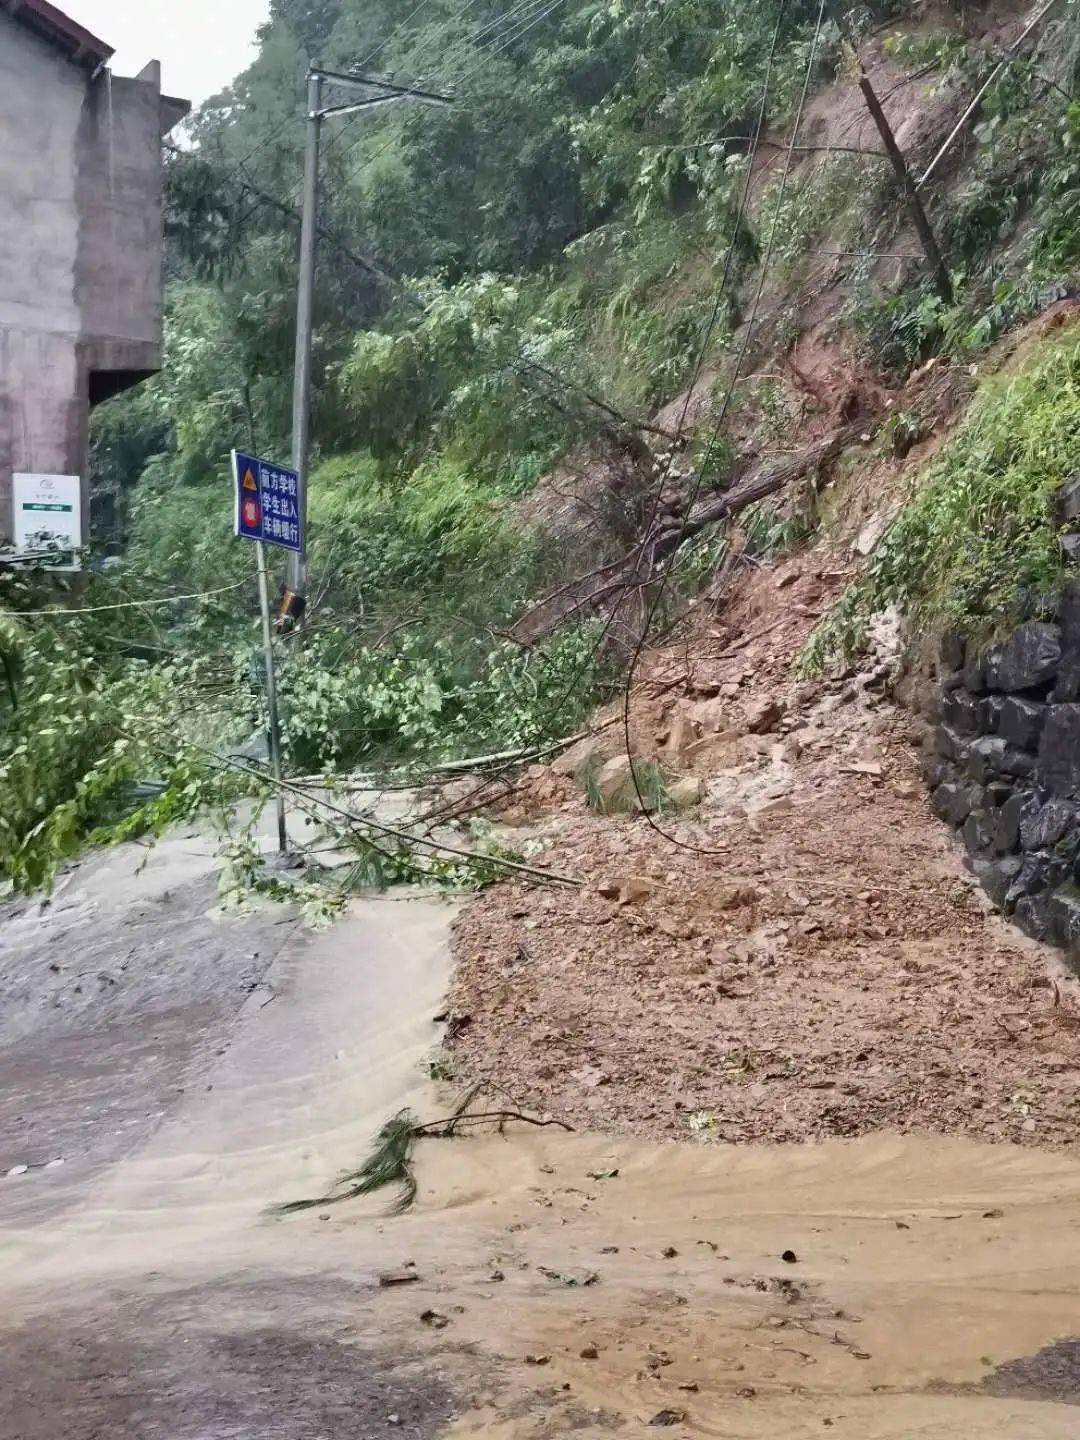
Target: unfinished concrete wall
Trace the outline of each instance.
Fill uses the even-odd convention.
[[[11,474],[21,470],[78,474],[84,476],[84,516],[88,513],[87,436],[89,406],[160,366],[162,282],[162,172],[159,141],[164,126],[158,67],[150,66],[137,79],[119,79],[104,70],[95,75],[0,8],[0,191],[5,207],[0,233],[0,540],[11,535]]]

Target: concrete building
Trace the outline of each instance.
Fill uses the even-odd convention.
[[[13,535],[12,474],[22,472],[81,476],[83,526],[89,513],[88,422],[90,408],[154,373],[161,365],[163,184],[161,137],[188,112],[187,103],[161,95],[159,63],[153,61],[136,78],[118,78],[107,68],[112,49],[45,0],[0,0],[0,544]]]

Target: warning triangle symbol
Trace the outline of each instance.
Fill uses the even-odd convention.
[[[257,483],[254,478],[251,470],[249,467],[244,474],[242,482],[242,488],[254,491],[258,489]]]

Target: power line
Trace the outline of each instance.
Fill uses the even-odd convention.
[[[762,260],[752,308],[744,332],[739,352],[727,386],[719,414],[698,467],[695,483],[686,511],[689,516],[698,500],[708,467],[725,421],[754,330],[767,275],[775,247],[781,211],[810,86],[824,19],[827,0],[821,0],[798,107],[792,130],[783,172],[774,207],[768,244]],[[623,727],[626,752],[631,761],[630,770],[638,801],[651,828],[662,837],[678,847],[703,855],[716,855],[724,853],[714,848],[698,846],[680,839],[664,829],[645,808],[645,800],[633,762],[630,723],[630,705],[634,676],[676,559],[676,550],[661,574],[627,672],[623,700]]]
[[[20,611],[4,611],[14,619],[49,617],[53,618],[65,618],[80,615],[135,608],[148,608],[176,603],[181,601],[205,599],[250,585],[247,579],[214,589],[147,600],[140,600],[112,603],[98,606]]]
[[[362,69],[392,41],[414,18],[418,13],[430,4],[432,0],[419,0],[419,2],[399,24],[393,28],[385,38],[357,62],[357,68]],[[474,4],[476,0],[470,0]]]

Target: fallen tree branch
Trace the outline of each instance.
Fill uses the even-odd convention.
[[[424,1138],[454,1138],[456,1127],[464,1123],[499,1122],[500,1132],[508,1121],[518,1121],[542,1128],[555,1126],[572,1133],[573,1127],[557,1118],[537,1119],[516,1110],[503,1110],[471,1114],[464,1110],[477,1093],[478,1085],[469,1092],[461,1107],[452,1115],[440,1120],[420,1123],[409,1109],[403,1109],[392,1116],[379,1130],[370,1153],[359,1169],[343,1176],[333,1190],[320,1196],[283,1203],[273,1207],[273,1213],[284,1216],[364,1196],[390,1186],[397,1186],[398,1194],[391,1213],[400,1214],[410,1207],[415,1199],[418,1187],[413,1170],[413,1147],[416,1140]]]
[[[462,1124],[498,1121],[501,1129],[508,1121],[518,1121],[540,1128],[557,1127],[573,1134],[573,1126],[556,1118],[538,1119],[516,1110],[507,1109],[488,1112],[472,1113],[459,1113],[442,1120],[415,1125],[412,1132],[416,1138],[453,1138],[457,1127]]]
[[[844,425],[827,437],[781,460],[765,460],[749,478],[727,493],[709,502],[695,513],[658,535],[653,546],[654,560],[662,559],[705,528],[784,488],[788,484],[831,460],[860,434],[860,426]]]
[[[383,836],[398,840],[409,846],[419,846],[435,851],[453,855],[473,864],[489,865],[550,882],[580,888],[584,883],[581,879],[499,856],[482,855],[377,821],[368,816],[360,817],[320,796],[313,796],[302,787],[285,780],[278,782],[268,775],[242,762],[208,751],[221,764],[252,776],[261,782],[299,796],[310,805],[317,806],[343,819],[350,828],[360,832],[367,828]]]

